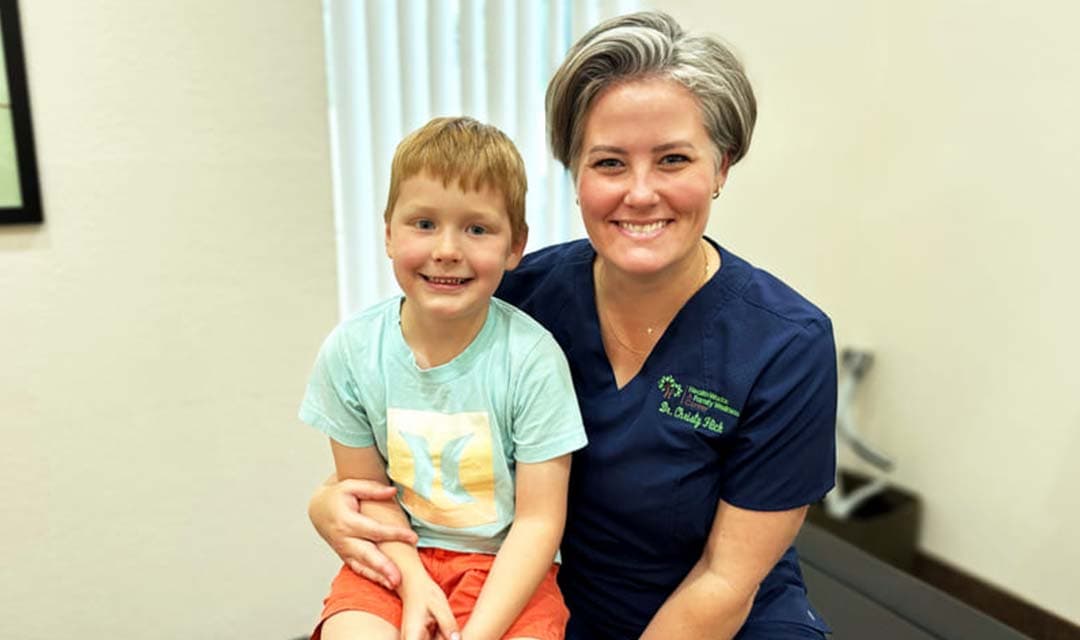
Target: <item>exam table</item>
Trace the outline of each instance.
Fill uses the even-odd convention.
[[[815,525],[807,521],[795,542],[811,601],[834,631],[829,640],[1021,640],[1027,637],[981,612],[895,568]]]

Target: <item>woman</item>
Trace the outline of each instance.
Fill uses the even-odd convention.
[[[831,489],[834,475],[835,354],[829,318],[787,286],[703,236],[712,200],[719,196],[729,170],[747,152],[755,117],[754,96],[741,65],[725,47],[711,38],[687,34],[666,14],[647,12],[614,18],[589,31],[568,53],[547,91],[548,129],[554,155],[571,171],[589,239],[537,251],[505,278],[497,294],[531,314],[552,332],[568,356],[590,444],[574,457],[560,584],[571,612],[567,638],[733,638],[748,639],[819,638],[827,631],[808,602],[792,544],[808,506]],[[393,492],[359,483],[327,482],[312,499],[309,515],[322,536],[358,572],[392,585],[398,573],[369,541],[412,538],[409,533],[384,528],[356,514],[357,500],[384,499]]]

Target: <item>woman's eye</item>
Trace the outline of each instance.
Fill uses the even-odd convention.
[[[681,154],[669,154],[661,157],[661,164],[668,165],[688,163],[690,160],[688,156]]]
[[[430,230],[435,228],[435,225],[433,221],[426,219],[419,219],[414,222],[414,226],[418,229],[423,230]]]
[[[481,225],[473,224],[475,225],[469,225],[466,230],[468,234],[473,235],[483,235],[488,232],[487,228]]]
[[[621,160],[614,158],[603,158],[593,162],[591,167],[601,169],[614,169],[622,166]]]

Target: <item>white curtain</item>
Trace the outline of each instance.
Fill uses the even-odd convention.
[[[525,161],[529,182],[527,213],[530,230],[528,250],[584,235],[567,173],[549,156],[544,126],[544,94],[548,80],[572,42],[601,19],[639,9],[639,0],[323,0],[329,80],[335,216],[337,235],[340,313],[346,317],[398,291],[383,246],[383,213],[393,150],[404,135],[439,115],[467,115],[498,126],[515,141]]]

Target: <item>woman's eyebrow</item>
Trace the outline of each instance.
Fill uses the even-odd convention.
[[[680,140],[666,143],[657,146],[653,148],[653,152],[661,152],[679,148],[695,148],[693,144],[689,141]]]
[[[696,148],[691,141],[683,140],[678,140],[661,144],[656,146],[651,149],[652,152],[657,153],[680,148]],[[587,149],[587,153],[612,153],[623,154],[627,153],[625,149],[617,146],[609,145],[596,145]]]
[[[588,149],[587,153],[605,152],[610,153],[625,153],[624,149],[620,147],[608,145],[596,145]]]

